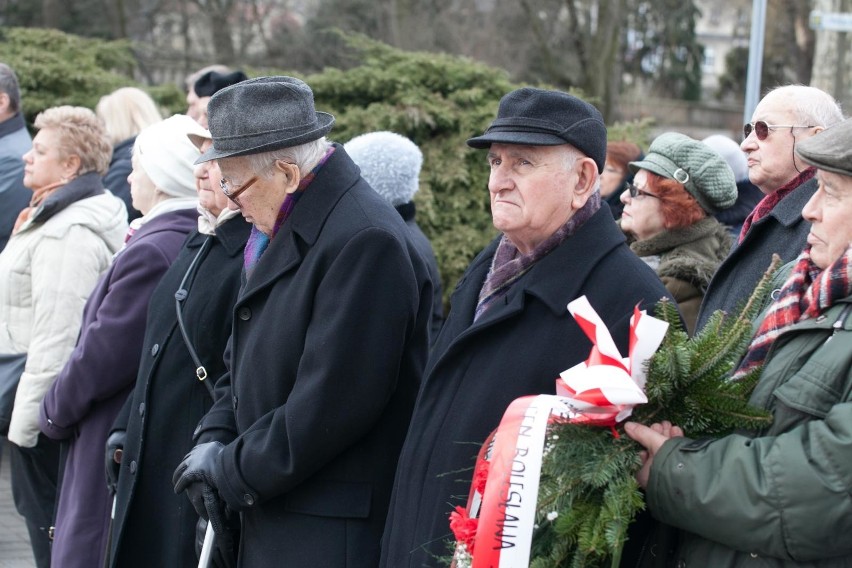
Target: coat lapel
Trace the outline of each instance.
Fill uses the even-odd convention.
[[[335,152],[318,172],[315,178],[307,187],[287,220],[283,224],[256,266],[241,295],[241,301],[277,280],[300,265],[304,257],[319,237],[327,219],[340,199],[355,185],[360,178],[359,170],[338,144],[334,144]]]

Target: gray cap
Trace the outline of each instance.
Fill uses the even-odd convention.
[[[297,78],[282,76],[272,76],[246,80],[217,91],[210,100],[208,108],[208,124],[214,145],[198,159],[196,163],[222,158],[260,153],[299,145],[319,139],[330,131],[335,120],[331,114],[315,111],[313,93],[308,85]]]
[[[642,161],[629,162],[628,166],[633,173],[641,168],[681,183],[707,213],[712,214],[729,207],[735,203],[737,196],[736,180],[730,167],[722,156],[705,144],[680,133],[670,132],[659,135],[652,143]]]
[[[797,155],[807,163],[819,169],[847,176],[852,176],[852,118],[849,118],[796,144],[795,149]]]

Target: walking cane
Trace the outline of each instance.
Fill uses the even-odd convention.
[[[214,543],[215,545],[215,533],[213,529],[212,523],[208,522],[202,547],[199,559],[198,568],[208,568],[211,564],[211,559]]]

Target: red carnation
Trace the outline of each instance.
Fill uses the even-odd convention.
[[[472,483],[475,491],[484,496],[486,483],[489,471],[489,462],[485,460],[479,460],[476,465]]]
[[[450,527],[457,541],[463,543],[471,557],[474,552],[474,545],[478,524],[478,519],[469,517],[465,507],[457,506],[454,511],[450,513]]]

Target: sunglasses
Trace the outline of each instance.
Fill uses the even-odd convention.
[[[814,128],[816,125],[774,125],[768,124],[764,121],[756,121],[754,122],[746,123],[743,127],[744,138],[748,138],[753,130],[760,141],[764,140],[768,137],[770,129],[783,128],[790,128],[791,130],[795,128]]]
[[[635,198],[639,196],[648,196],[656,199],[660,199],[660,197],[656,195],[643,190],[631,183],[627,181],[626,187],[629,192],[630,198]]]
[[[236,189],[232,189],[230,182],[225,178],[220,179],[220,187],[223,193],[234,203],[239,207],[242,207],[237,198],[250,187],[259,180],[259,176],[253,176],[242,186]]]

